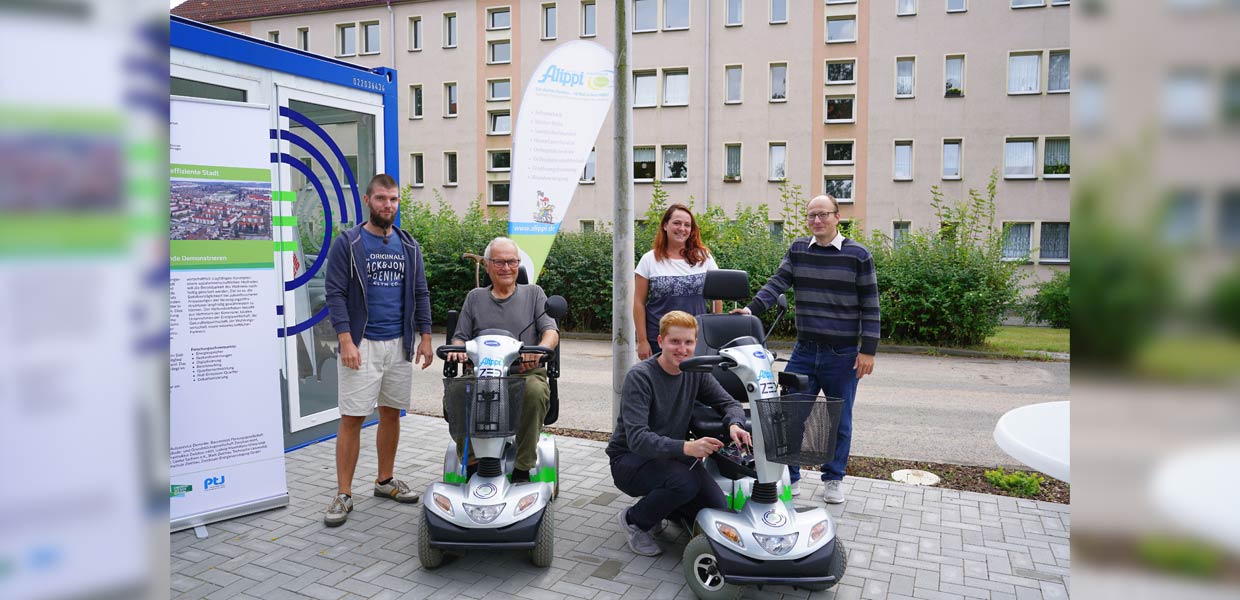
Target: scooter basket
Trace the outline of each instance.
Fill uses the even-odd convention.
[[[485,378],[460,377],[444,379],[444,417],[448,421],[450,435],[454,437],[495,438],[514,435],[519,424],[526,380],[521,377],[489,377]]]
[[[824,464],[833,459],[840,416],[844,403],[842,399],[816,397],[805,394],[790,394],[775,398],[754,400],[764,439],[764,447],[767,460],[777,463],[795,466]]]

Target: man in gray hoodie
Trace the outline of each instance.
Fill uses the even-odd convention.
[[[714,408],[724,419],[734,443],[744,445],[752,444],[750,434],[743,428],[744,414],[741,405],[726,392],[710,373],[682,372],[678,365],[695,354],[697,323],[694,317],[682,311],[672,311],[660,318],[658,342],[661,352],[635,365],[626,376],[622,389],[621,410],[607,450],[615,486],[628,495],[641,498],[632,508],[621,509],[617,518],[633,553],[649,556],[659,555],[661,550],[651,534],[661,529],[663,519],[674,514],[692,521],[701,508],[727,509],[724,494],[699,462],[722,447],[723,443],[712,437],[685,441],[695,400]]]

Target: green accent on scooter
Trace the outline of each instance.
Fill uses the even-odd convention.
[[[736,493],[732,495],[729,495],[727,499],[729,508],[733,510],[740,510],[744,505],[748,499],[745,494],[743,489],[737,489]]]
[[[446,483],[465,483],[468,481],[467,477],[456,471],[450,471],[444,473],[443,481]]]
[[[782,490],[779,496],[780,500],[786,503],[792,502],[792,489],[790,485],[782,486]]]
[[[530,482],[539,482],[554,483],[557,479],[557,469],[552,467],[543,467],[537,471],[530,473]]]

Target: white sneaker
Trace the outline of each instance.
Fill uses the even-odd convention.
[[[791,496],[799,496],[800,492],[799,481],[795,482],[792,482],[789,487]]]
[[[839,504],[844,502],[844,496],[842,490],[842,481],[838,480],[829,480],[824,482],[823,495],[823,502],[830,504]]]

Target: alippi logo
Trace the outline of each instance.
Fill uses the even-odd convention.
[[[594,91],[606,89],[611,84],[612,78],[610,72],[597,72],[587,73],[580,71],[569,71],[561,68],[553,63],[543,73],[537,83],[555,83],[568,88],[575,88],[583,85]]]

